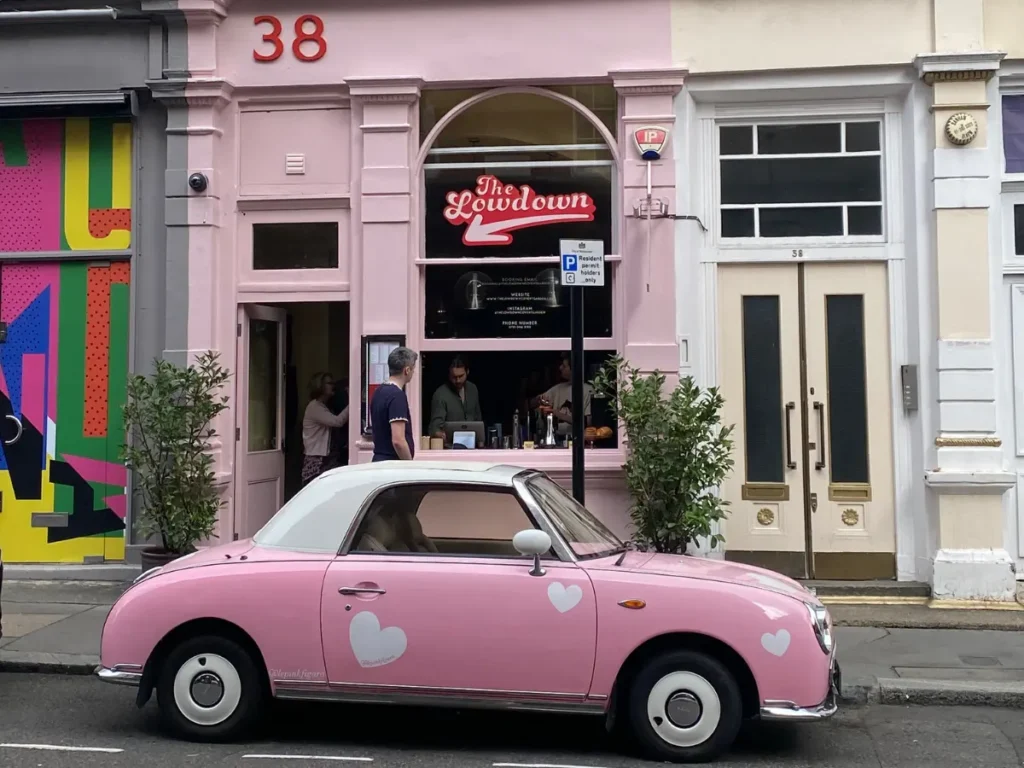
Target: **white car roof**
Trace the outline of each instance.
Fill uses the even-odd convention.
[[[500,463],[465,461],[396,461],[375,462],[352,465],[329,470],[322,475],[320,479],[335,478],[349,478],[360,484],[376,480],[382,484],[392,483],[404,480],[451,482],[463,481],[492,483],[504,485],[510,485],[513,478],[527,468]]]

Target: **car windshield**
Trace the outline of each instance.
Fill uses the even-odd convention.
[[[532,495],[543,508],[553,524],[572,550],[576,557],[583,559],[590,559],[612,555],[626,550],[625,544],[559,485],[545,475],[535,475],[526,480],[526,485]]]

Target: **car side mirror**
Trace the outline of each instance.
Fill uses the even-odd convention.
[[[519,532],[514,536],[512,542],[514,547],[520,554],[534,557],[534,565],[529,574],[535,576],[543,576],[545,572],[540,563],[540,556],[551,550],[552,542],[550,537],[546,532],[536,529],[528,529]]]

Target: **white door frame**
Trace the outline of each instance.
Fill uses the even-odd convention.
[[[718,379],[718,263],[786,263],[836,261],[881,261],[887,263],[894,489],[897,580],[903,581],[926,580],[928,575],[920,572],[919,562],[931,553],[918,551],[919,531],[928,531],[927,508],[914,480],[913,451],[916,428],[903,406],[900,366],[917,361],[910,358],[907,306],[918,305],[907,283],[904,220],[908,213],[904,203],[903,185],[915,183],[903,173],[903,100],[891,97],[814,103],[732,104],[694,103],[690,116],[679,114],[681,124],[689,117],[692,145],[689,156],[696,170],[690,192],[693,208],[701,212],[707,230],[701,240],[696,282],[700,301],[701,374],[703,386],[716,386]],[[873,116],[883,121],[883,195],[886,241],[879,244],[787,241],[751,247],[722,246],[718,241],[719,193],[716,126],[721,119],[740,119],[803,122],[825,119],[844,119]]]

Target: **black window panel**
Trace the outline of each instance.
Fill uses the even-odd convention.
[[[253,270],[281,270],[337,268],[339,264],[339,227],[337,222],[317,223],[290,223],[254,224],[252,232],[253,244]]]
[[[721,160],[721,203],[726,204],[861,202],[881,202],[881,169],[879,156],[856,157]]]
[[[784,125],[762,125],[757,127],[758,147],[758,155],[783,154],[807,154],[841,152],[841,123],[823,123],[818,124]]]
[[[880,122],[852,122],[846,124],[846,152],[880,151]]]
[[[1024,255],[1024,205],[1014,205],[1014,251],[1015,255]]]
[[[753,126],[722,126],[720,130],[720,146],[719,150],[721,155],[753,155]]]
[[[847,212],[848,235],[882,235],[882,206],[849,206]]]
[[[869,483],[864,310],[863,295],[831,295],[826,297],[829,458],[831,465],[831,483]]]
[[[570,334],[569,288],[561,286],[559,265],[537,264],[494,264],[469,266],[428,266],[425,271],[426,295],[426,337],[430,339],[457,338],[568,338]],[[605,286],[584,288],[584,332],[586,337],[609,338],[612,334],[612,287],[611,264],[605,264]]]
[[[723,209],[721,213],[722,219],[722,237],[755,237],[754,209]]]
[[[843,236],[843,227],[842,206],[829,207],[789,208],[763,208],[759,210],[760,237],[768,238],[832,236]]]
[[[779,296],[761,296],[743,296],[742,306],[744,370],[744,413],[746,476],[747,482],[784,482],[784,443],[781,380],[780,319]]]

